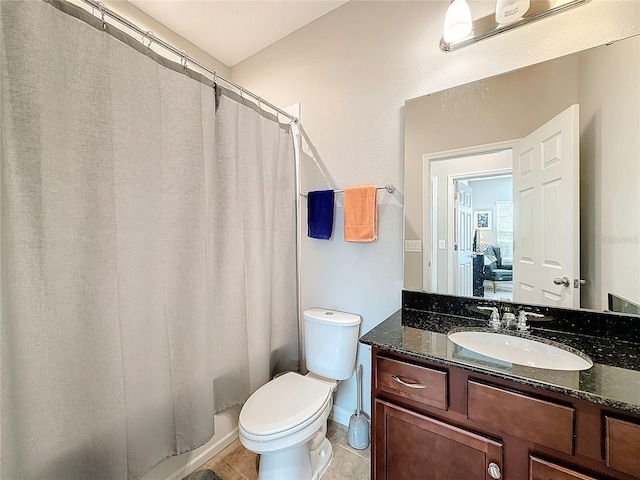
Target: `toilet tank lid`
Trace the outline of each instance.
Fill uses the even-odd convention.
[[[327,324],[346,326],[353,326],[361,324],[361,317],[358,315],[333,310],[318,308],[314,308],[303,311],[303,319],[316,323]]]

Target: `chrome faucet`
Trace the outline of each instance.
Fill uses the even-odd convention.
[[[502,318],[500,318],[500,314],[498,307],[490,306],[478,306],[477,309],[491,311],[490,317],[488,321],[488,326],[494,330],[509,329],[514,328],[522,333],[526,333],[531,328],[527,323],[527,315],[537,317],[544,317],[544,315],[526,310],[521,308],[517,317],[517,319],[510,306],[505,306],[504,310],[502,314]]]

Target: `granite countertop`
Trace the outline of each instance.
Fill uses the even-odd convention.
[[[490,376],[552,391],[634,413],[640,414],[640,343],[619,338],[566,332],[545,328],[533,327],[526,336],[547,343],[556,342],[577,350],[589,356],[594,363],[590,369],[579,371],[564,371],[543,369],[513,364],[480,355],[463,348],[448,340],[447,333],[458,328],[492,331],[486,327],[486,321],[481,319],[413,309],[404,307],[360,338],[360,342],[383,349],[446,365],[458,367]]]

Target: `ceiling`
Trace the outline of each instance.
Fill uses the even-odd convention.
[[[345,3],[348,0],[127,0],[133,5],[228,66],[231,67]]]

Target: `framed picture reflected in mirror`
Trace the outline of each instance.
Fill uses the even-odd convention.
[[[474,212],[474,228],[477,230],[492,230],[492,211],[488,210],[478,210]]]

